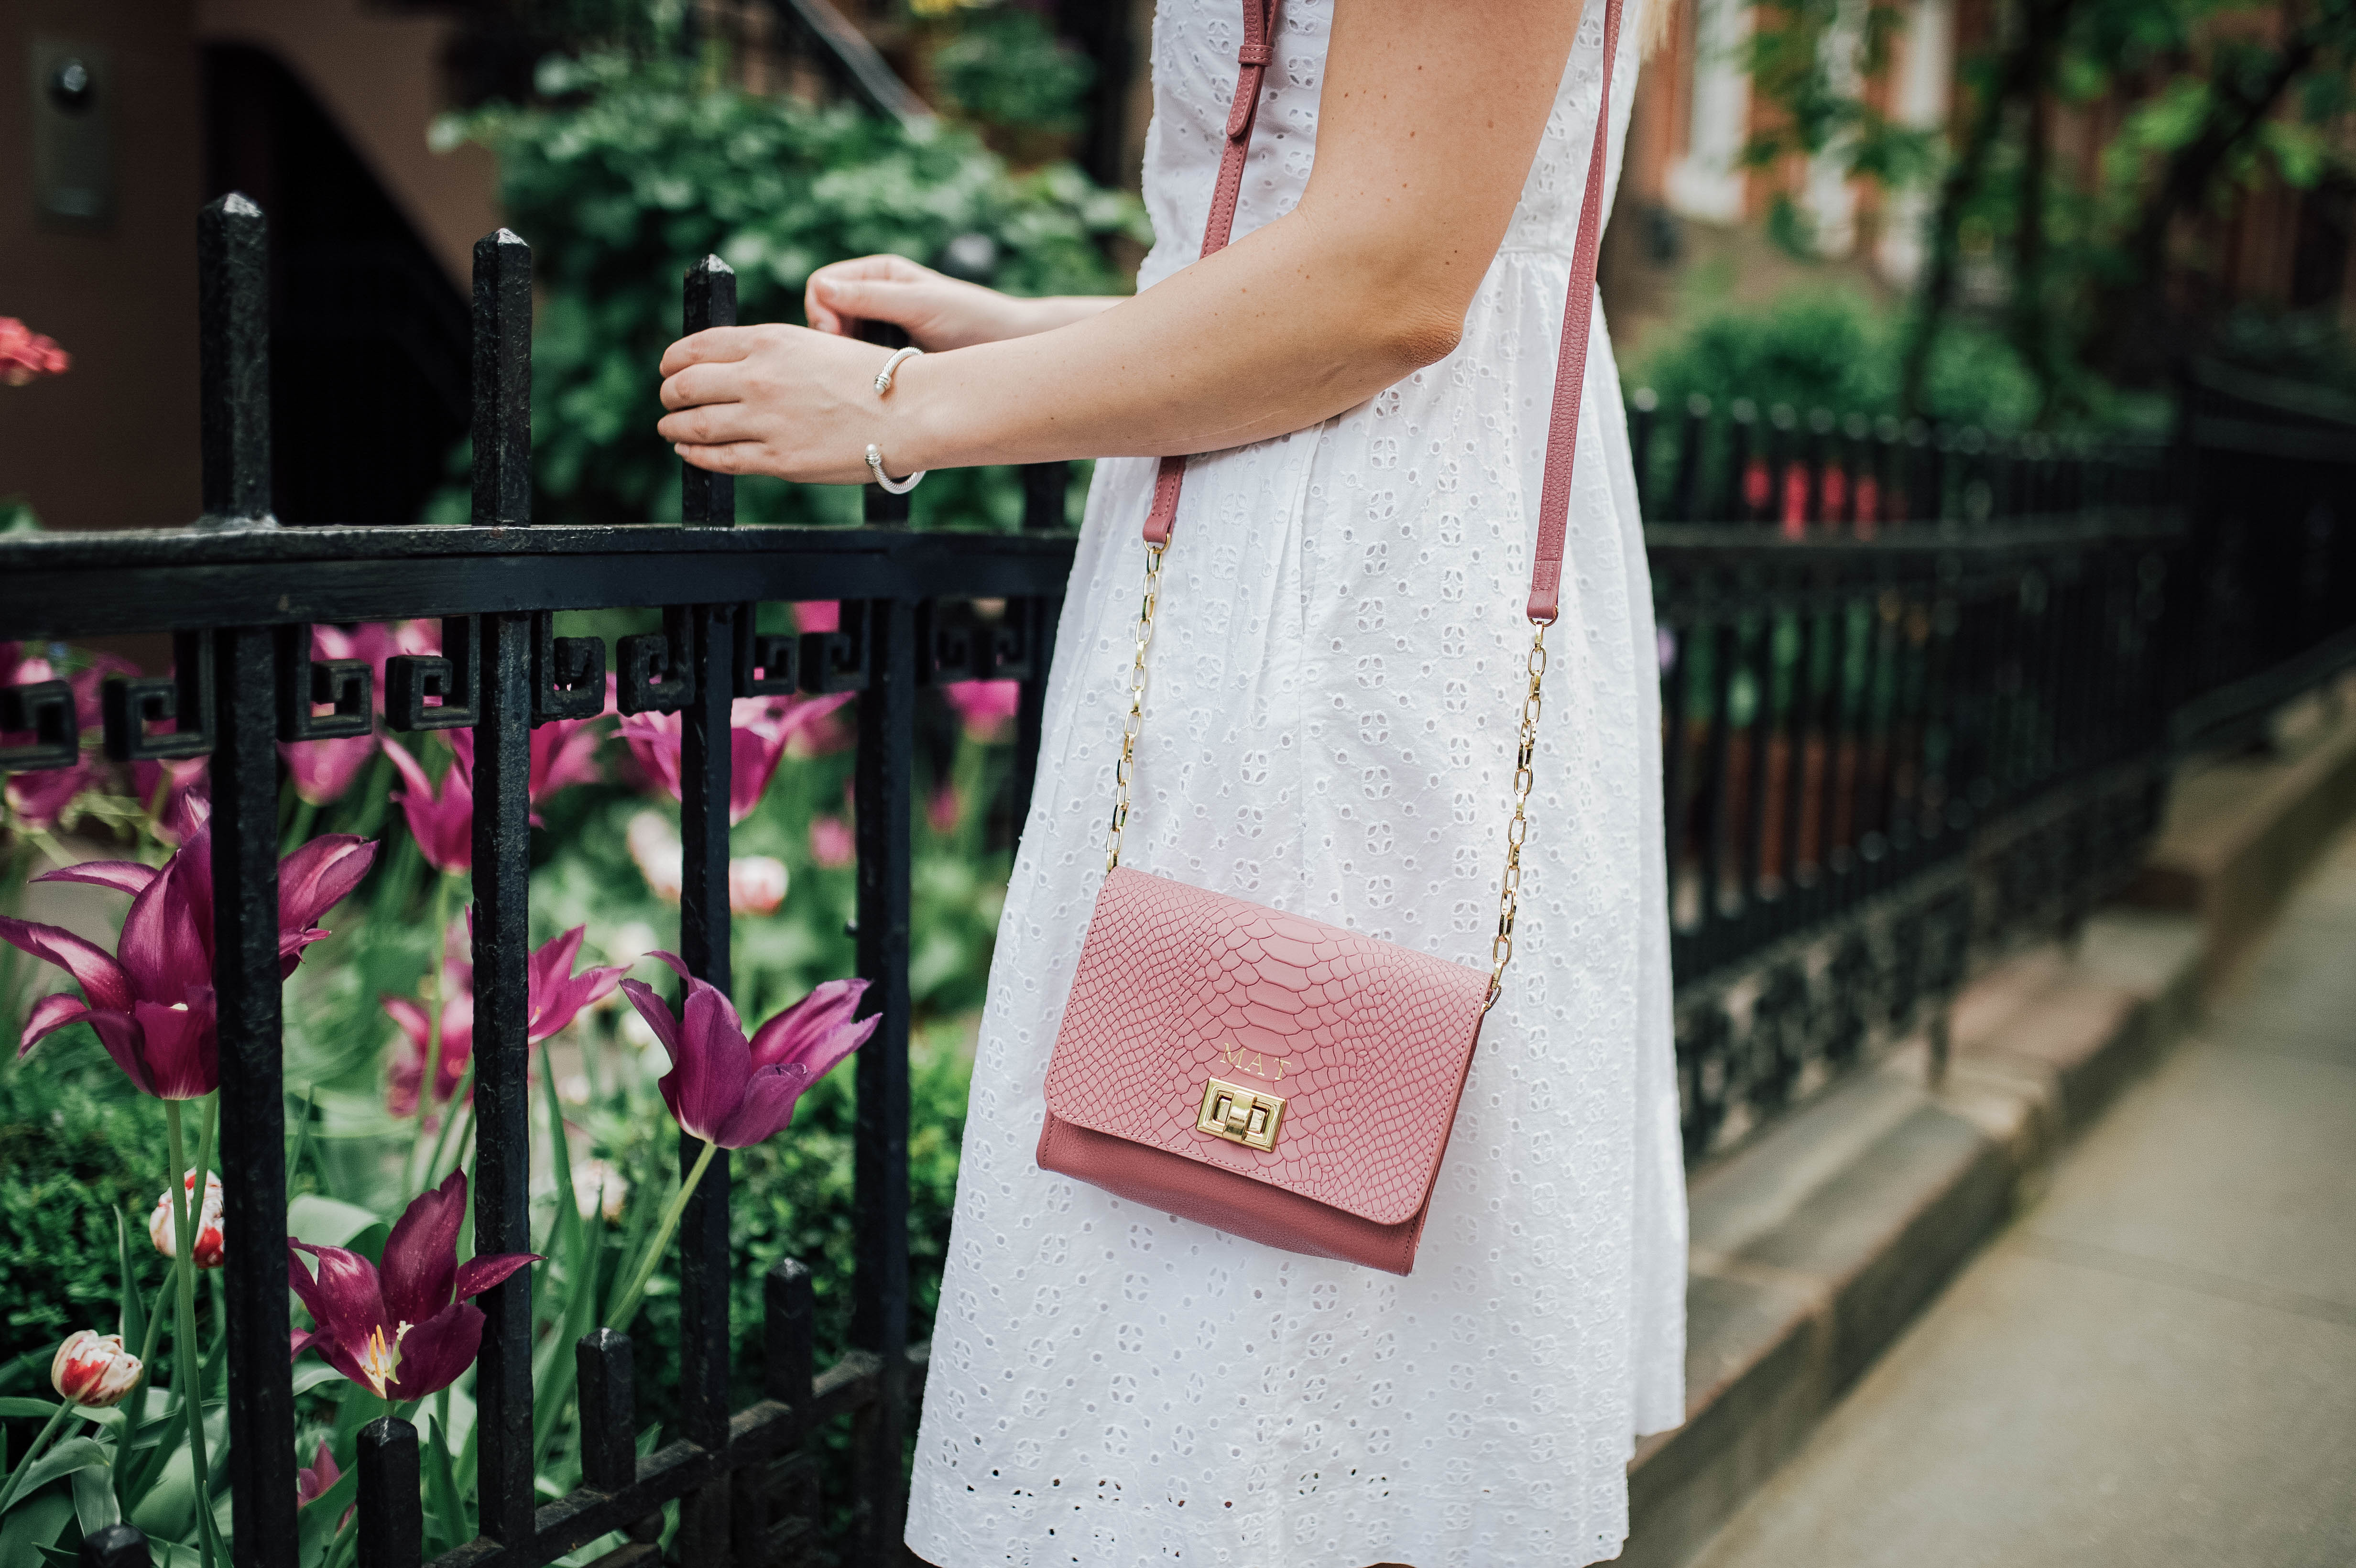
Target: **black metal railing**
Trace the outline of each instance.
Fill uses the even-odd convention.
[[[912,757],[919,686],[983,677],[1022,681],[1015,802],[1028,802],[1056,613],[1072,559],[1062,464],[1027,471],[1023,535],[909,532],[904,501],[870,490],[863,529],[734,528],[731,481],[690,472],[680,527],[535,527],[530,452],[530,251],[504,230],[477,248],[473,332],[474,528],[272,526],[262,215],[238,197],[209,208],[200,229],[205,517],[192,529],[0,539],[0,635],[60,638],[170,632],[173,673],[110,684],[104,743],[118,759],[210,755],[224,1166],[233,1234],[277,1234],[287,1202],[275,889],[281,741],[367,731],[369,667],[310,657],[310,624],[439,617],[443,653],[388,666],[388,726],[475,730],[477,1248],[527,1251],[526,947],[531,727],[602,711],[609,651],[623,709],[683,715],[681,954],[698,976],[728,988],[729,705],[738,695],[856,690],[856,963],[882,1026],[856,1061],[855,1249],[848,1352],[816,1373],[810,1274],[788,1261],[766,1276],[763,1399],[729,1410],[728,1160],[715,1159],[679,1233],[679,1339],[636,1357],[677,1359],[680,1410],[668,1445],[641,1456],[633,1446],[633,1342],[600,1329],[575,1346],[583,1486],[559,1499],[534,1495],[530,1272],[492,1289],[477,1381],[479,1537],[440,1564],[542,1564],[618,1530],[633,1539],[607,1565],[653,1562],[649,1518],[678,1501],[677,1560],[694,1563],[898,1563],[908,1419],[928,1353],[911,1339],[908,1208]],[[2073,924],[2135,866],[2165,776],[2182,646],[2209,603],[2184,592],[2183,450],[2063,447],[1873,421],[1693,407],[1665,421],[1640,394],[1631,412],[1659,625],[1665,816],[1687,1154],[1704,1158],[1911,1027],[1938,1022],[1975,955]],[[294,1568],[294,1428],[284,1255],[261,1247],[230,1250],[226,1282],[234,1556],[244,1568]],[[417,1434],[389,1419],[363,1429],[359,1561],[413,1568],[422,1549]],[[0,692],[0,730],[32,732],[0,770],[71,765],[80,745],[71,691],[53,683]],[[661,608],[663,629],[605,642],[554,634],[559,611]],[[841,600],[840,629],[784,637],[757,631],[758,603]],[[684,283],[689,327],[734,320],[733,275],[707,261]],[[849,1416],[847,1494],[820,1498],[813,1434]]]
[[[896,1562],[908,1413],[926,1361],[909,1338],[908,1173],[912,757],[918,687],[932,681],[1012,677],[1023,682],[1017,807],[1026,799],[1057,607],[1072,559],[1060,463],[1029,475],[1029,535],[982,538],[896,528],[734,530],[732,481],[690,470],[681,528],[547,528],[530,522],[530,250],[504,230],[477,247],[474,308],[474,528],[272,527],[263,215],[236,196],[208,208],[200,227],[204,524],[186,530],[12,539],[0,544],[0,626],[10,635],[59,639],[168,630],[177,653],[172,675],[111,682],[104,744],[124,761],[209,754],[226,1222],[247,1237],[284,1232],[287,1182],[277,934],[278,741],[367,732],[372,673],[366,662],[312,659],[311,624],[439,617],[443,655],[391,661],[385,721],[397,731],[470,726],[475,733],[476,1246],[484,1253],[530,1251],[527,976],[529,741],[533,725],[604,710],[607,649],[602,639],[555,636],[555,611],[662,606],[664,628],[615,645],[619,709],[683,714],[681,955],[697,976],[729,989],[730,706],[738,695],[857,690],[856,952],[879,1029],[857,1056],[853,1307],[849,1353],[815,1376],[810,1277],[792,1262],[767,1276],[766,1399],[729,1410],[728,1157],[713,1160],[680,1229],[679,1417],[672,1442],[643,1458],[634,1451],[631,1341],[601,1329],[577,1345],[584,1485],[553,1502],[534,1495],[530,1271],[491,1289],[477,1381],[479,1539],[438,1559],[444,1568],[527,1568],[622,1530],[646,1540],[666,1503],[680,1502],[674,1552],[687,1563]],[[294,1429],[284,1253],[232,1247],[225,1266],[232,1548],[241,1568],[295,1568]],[[361,1432],[359,1563],[415,1565],[422,1539],[417,1433],[388,1417]],[[70,689],[55,681],[0,693],[0,726],[33,738],[0,756],[0,771],[71,765],[80,743]],[[821,1542],[810,1435],[840,1415],[851,1417],[850,1538]],[[760,602],[841,600],[841,628],[785,637],[755,632]],[[734,275],[712,259],[686,279],[689,327],[734,321]],[[872,491],[870,523],[905,522],[905,503]],[[143,1562],[134,1531],[113,1531],[104,1550]],[[651,1548],[633,1544],[608,1563],[651,1561]]]
[[[1685,1141],[1691,1159],[1723,1147],[1888,1040],[1927,1024],[1934,1073],[1944,1069],[1944,1008],[1973,960],[2030,933],[2071,931],[2097,901],[2129,879],[2156,820],[2166,765],[2170,691],[2163,611],[2184,535],[2171,487],[2180,457],[2165,448],[1993,438],[1980,431],[1732,403],[1722,415],[1698,396],[1671,421],[1640,390],[1629,409],[1660,634],[1665,832]]]

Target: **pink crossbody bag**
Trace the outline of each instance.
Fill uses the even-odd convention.
[[[1555,620],[1593,293],[1622,0],[1606,0],[1601,104],[1575,245],[1547,447],[1528,619],[1533,625],[1497,929],[1487,972],[1119,865],[1162,560],[1170,542],[1186,459],[1162,459],[1145,529],[1146,574],[1108,847],[1108,864],[1046,1074],[1039,1167],[1272,1247],[1409,1274],[1483,1019],[1498,996],[1512,947],[1548,627]],[[1206,256],[1228,242],[1264,73],[1273,59],[1276,0],[1245,0],[1245,33],[1223,158],[1202,250]]]

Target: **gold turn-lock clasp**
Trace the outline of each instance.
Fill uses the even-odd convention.
[[[1279,1135],[1286,1099],[1215,1078],[1206,1084],[1198,1115],[1197,1130],[1260,1151],[1272,1149]]]

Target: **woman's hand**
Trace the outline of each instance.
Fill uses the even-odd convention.
[[[811,327],[822,333],[849,336],[859,319],[883,321],[903,327],[917,347],[932,352],[1027,336],[1055,323],[1042,320],[1041,301],[1019,299],[980,285],[954,279],[897,255],[881,254],[831,263],[812,272],[806,287],[805,314]]]
[[[763,474],[806,483],[860,484],[871,478],[863,458],[868,443],[878,443],[887,456],[887,471],[898,478],[914,466],[894,461],[893,399],[877,397],[872,384],[891,353],[879,347],[789,325],[710,328],[673,343],[662,357],[660,400],[669,412],[658,424],[659,432],[690,464],[720,474]]]

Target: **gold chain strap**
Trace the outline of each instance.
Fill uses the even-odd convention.
[[[1148,544],[1142,600],[1137,623],[1130,691],[1130,706],[1123,728],[1120,754],[1116,770],[1115,804],[1108,829],[1107,872],[1118,867],[1129,813],[1136,742],[1141,731],[1142,710],[1147,683],[1146,656],[1153,634],[1164,546]]]
[[[1507,830],[1506,863],[1501,888],[1498,928],[1493,942],[1493,965],[1483,1012],[1494,1007],[1502,993],[1502,976],[1511,958],[1522,871],[1520,859],[1527,827],[1526,807],[1534,779],[1533,765],[1542,704],[1541,685],[1547,660],[1545,644],[1546,624],[1537,624],[1526,663],[1528,684],[1521,712],[1514,787],[1514,808]]]
[[[1492,1008],[1501,995],[1503,975],[1511,959],[1521,880],[1521,854],[1527,830],[1526,805],[1534,780],[1534,762],[1542,702],[1542,679],[1547,665],[1545,624],[1537,625],[1526,665],[1529,682],[1521,709],[1514,784],[1514,807],[1506,836],[1506,862],[1501,888],[1498,927],[1493,942],[1491,978],[1483,1011]],[[1146,656],[1152,638],[1165,547],[1148,545],[1142,597],[1135,630],[1129,705],[1116,771],[1115,802],[1108,834],[1107,872],[1119,866],[1127,819],[1147,684]]]

